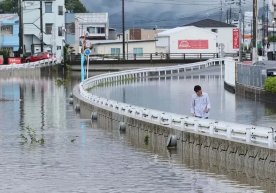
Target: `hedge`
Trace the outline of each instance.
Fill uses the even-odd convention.
[[[276,93],[276,77],[268,77],[265,81],[265,87],[264,85],[265,90],[272,93]]]

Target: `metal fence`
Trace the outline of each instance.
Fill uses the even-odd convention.
[[[237,82],[241,84],[254,87],[263,88],[265,80],[267,76],[265,72],[266,72],[265,68],[263,66],[249,65],[242,64],[238,64],[237,67]]]
[[[156,60],[181,60],[192,59],[205,60],[214,58],[218,58],[218,54],[216,53],[146,53],[138,54],[128,53],[130,54],[125,54],[125,60],[149,60],[147,61]],[[93,54],[91,55],[90,56],[90,60],[124,60],[122,54]],[[80,55],[71,55],[68,59],[75,60],[80,60]]]

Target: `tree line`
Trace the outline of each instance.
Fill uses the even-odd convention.
[[[18,8],[19,0],[4,0],[0,2],[0,13],[18,13]],[[69,11],[70,11],[74,13],[83,13],[87,12],[86,8],[85,7],[80,1],[81,0],[65,0],[65,8]]]

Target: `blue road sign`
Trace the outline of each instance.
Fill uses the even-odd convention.
[[[87,49],[84,50],[84,54],[87,56],[91,54],[91,50],[87,48]]]

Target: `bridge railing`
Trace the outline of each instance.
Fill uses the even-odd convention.
[[[17,69],[36,68],[45,67],[45,66],[49,66],[57,64],[57,62],[58,60],[54,58],[50,58],[52,59],[47,59],[34,62],[25,63],[19,64],[0,65],[0,70],[4,70]]]
[[[227,59],[213,59],[208,61],[189,64],[179,65],[167,67],[148,68],[124,71],[99,75],[88,79],[79,84],[80,93],[84,100],[98,107],[130,117],[179,130],[211,136],[228,140],[241,142],[254,145],[255,144],[261,145],[270,148],[275,148],[275,131],[273,127],[264,127],[251,125],[247,125],[208,119],[201,119],[194,117],[166,112],[156,110],[137,106],[103,98],[92,94],[88,90],[94,87],[107,83],[124,80],[131,78],[150,78],[154,73],[154,76],[167,73],[170,75],[178,73],[181,69],[186,72],[207,68],[211,66],[227,64]]]

